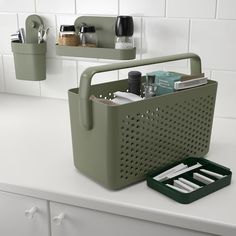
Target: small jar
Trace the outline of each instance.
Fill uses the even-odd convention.
[[[155,75],[147,75],[146,78],[146,83],[143,84],[144,88],[145,99],[146,98],[150,98],[156,96],[157,92],[157,84],[155,84]]]
[[[141,74],[142,76],[141,72],[137,71],[130,71],[128,74],[128,92],[131,93],[138,95],[142,94],[140,93],[141,87]]]
[[[97,43],[98,44],[96,31],[94,26],[81,26],[80,31],[80,36],[81,46],[86,47],[97,47]]]
[[[67,46],[78,46],[80,42],[79,36],[76,34],[74,25],[61,25],[60,28],[59,36],[58,40],[58,44],[60,45]]]

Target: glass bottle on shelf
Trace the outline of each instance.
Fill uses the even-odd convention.
[[[96,31],[94,26],[89,26],[83,25],[85,26],[81,26],[80,31],[80,36],[81,46],[86,47],[97,47],[98,43]]]
[[[58,44],[60,45],[67,46],[78,46],[80,41],[79,38],[80,37],[76,34],[74,25],[61,25],[60,28],[59,36],[58,40]]]

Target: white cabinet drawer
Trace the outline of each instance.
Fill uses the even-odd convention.
[[[47,201],[29,197],[0,191],[0,235],[3,236],[50,236],[49,227],[49,214],[48,210]]]
[[[207,236],[211,235],[203,233],[185,229],[166,225],[149,222],[127,217],[87,209],[53,202],[50,202],[51,218],[52,226],[52,236],[79,236],[77,235],[85,236],[90,236],[95,235],[100,236],[134,236],[169,236],[173,235],[178,236]]]

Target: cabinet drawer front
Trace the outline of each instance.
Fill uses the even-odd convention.
[[[52,227],[52,236],[79,236],[77,235],[89,236],[93,235],[114,236],[132,235],[139,236],[156,236],[154,235],[168,236],[172,235],[179,236],[210,236],[211,234],[204,233],[176,227],[150,222],[123,216],[116,215],[98,211],[52,202],[50,202],[51,217]]]
[[[0,192],[0,235],[5,236],[50,236],[49,229],[49,218],[48,207],[47,201],[29,197],[10,193],[4,192]]]

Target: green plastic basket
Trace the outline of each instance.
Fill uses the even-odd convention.
[[[191,74],[196,75],[201,73],[201,63],[200,59],[197,55],[190,53],[156,58],[139,60],[128,62],[111,64],[103,66],[91,67],[85,70],[81,76],[80,87],[69,90],[69,100],[74,162],[76,168],[86,175],[102,185],[110,189],[119,189],[126,186],[145,179],[148,171],[165,166],[184,159],[189,156],[203,156],[208,152],[209,148],[214,110],[217,86],[216,81],[209,81],[206,85],[151,98],[128,104],[113,106],[89,100],[90,95],[109,99],[114,97],[113,93],[117,91],[126,91],[128,86],[128,79],[91,86],[91,80],[94,74],[102,72],[134,67],[147,65],[184,59],[190,59],[191,67]]]

